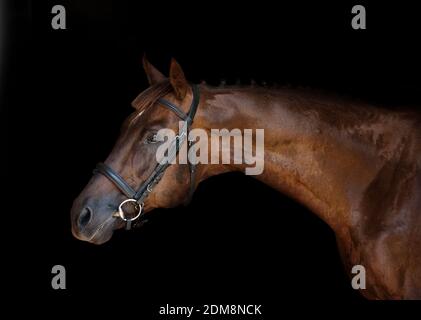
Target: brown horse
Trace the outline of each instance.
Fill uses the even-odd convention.
[[[386,110],[362,103],[300,89],[272,89],[253,86],[245,87],[212,87],[201,83],[199,105],[192,127],[206,129],[265,128],[264,172],[255,178],[301,202],[327,223],[335,232],[340,252],[346,268],[349,273],[354,265],[363,265],[366,270],[366,290],[360,290],[367,298],[388,299],[421,299],[421,116],[413,111],[398,111]],[[173,59],[168,79],[144,59],[144,67],[151,87],[139,95],[133,102],[135,112],[124,123],[121,135],[105,163],[112,168],[134,188],[142,184],[153,170],[157,145],[153,140],[156,130],[163,127],[178,130],[178,119],[174,112],[158,105],[157,100],[163,97],[187,112],[192,100],[192,91],[179,65]],[[125,197],[104,175],[95,175],[75,201],[72,210],[72,233],[79,239],[99,244],[109,241],[114,230],[123,227],[123,220],[114,218],[117,207]],[[172,164],[144,202],[145,213],[157,207],[174,207],[187,200],[190,181],[188,165]],[[246,164],[198,164],[194,186],[210,176],[236,170],[243,170]]]

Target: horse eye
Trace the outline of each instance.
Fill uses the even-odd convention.
[[[145,143],[148,144],[152,144],[158,142],[157,139],[157,134],[156,133],[148,135],[146,139],[145,138]]]

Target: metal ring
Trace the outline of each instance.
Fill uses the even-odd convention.
[[[120,218],[125,221],[133,221],[140,217],[143,208],[142,204],[140,204],[134,199],[127,199],[120,203],[120,204],[118,209]],[[127,218],[124,216],[124,212],[122,208],[123,205],[128,202],[135,202],[139,207],[139,211],[135,217],[131,218]]]

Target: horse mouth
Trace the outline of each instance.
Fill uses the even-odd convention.
[[[94,231],[87,235],[83,233],[75,231],[73,228],[72,232],[75,237],[80,240],[89,242],[98,245],[102,244],[110,240],[114,232],[116,219],[112,216],[110,216],[97,227]]]
[[[85,240],[93,244],[98,245],[104,244],[104,243],[109,241],[111,238],[113,234],[113,231],[108,231],[110,232],[102,232],[104,233],[97,234],[92,238],[88,240]]]
[[[98,229],[87,241],[94,244],[99,245],[103,244],[111,239],[114,230],[112,229],[103,231]]]

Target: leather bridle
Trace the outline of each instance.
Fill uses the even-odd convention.
[[[187,114],[183,112],[180,108],[169,101],[162,98],[158,99],[158,103],[175,113],[180,119],[185,122],[179,133],[171,143],[168,152],[167,160],[163,163],[158,163],[151,174],[141,185],[137,190],[133,189],[119,174],[110,167],[104,163],[99,163],[94,170],[94,174],[100,173],[109,179],[109,180],[128,198],[119,204],[118,211],[118,216],[126,222],[126,229],[130,229],[132,222],[143,216],[143,202],[152,191],[154,187],[161,179],[166,169],[170,166],[172,161],[177,155],[183,143],[188,136],[189,131],[192,124],[198,107],[200,96],[198,85],[191,85],[193,96],[190,108]],[[195,165],[188,160],[190,177],[190,183],[188,201],[190,200],[194,191],[195,183]],[[123,206],[127,203],[132,203],[137,213],[132,217],[127,217],[124,211]],[[191,146],[191,141],[188,141],[188,150]]]

